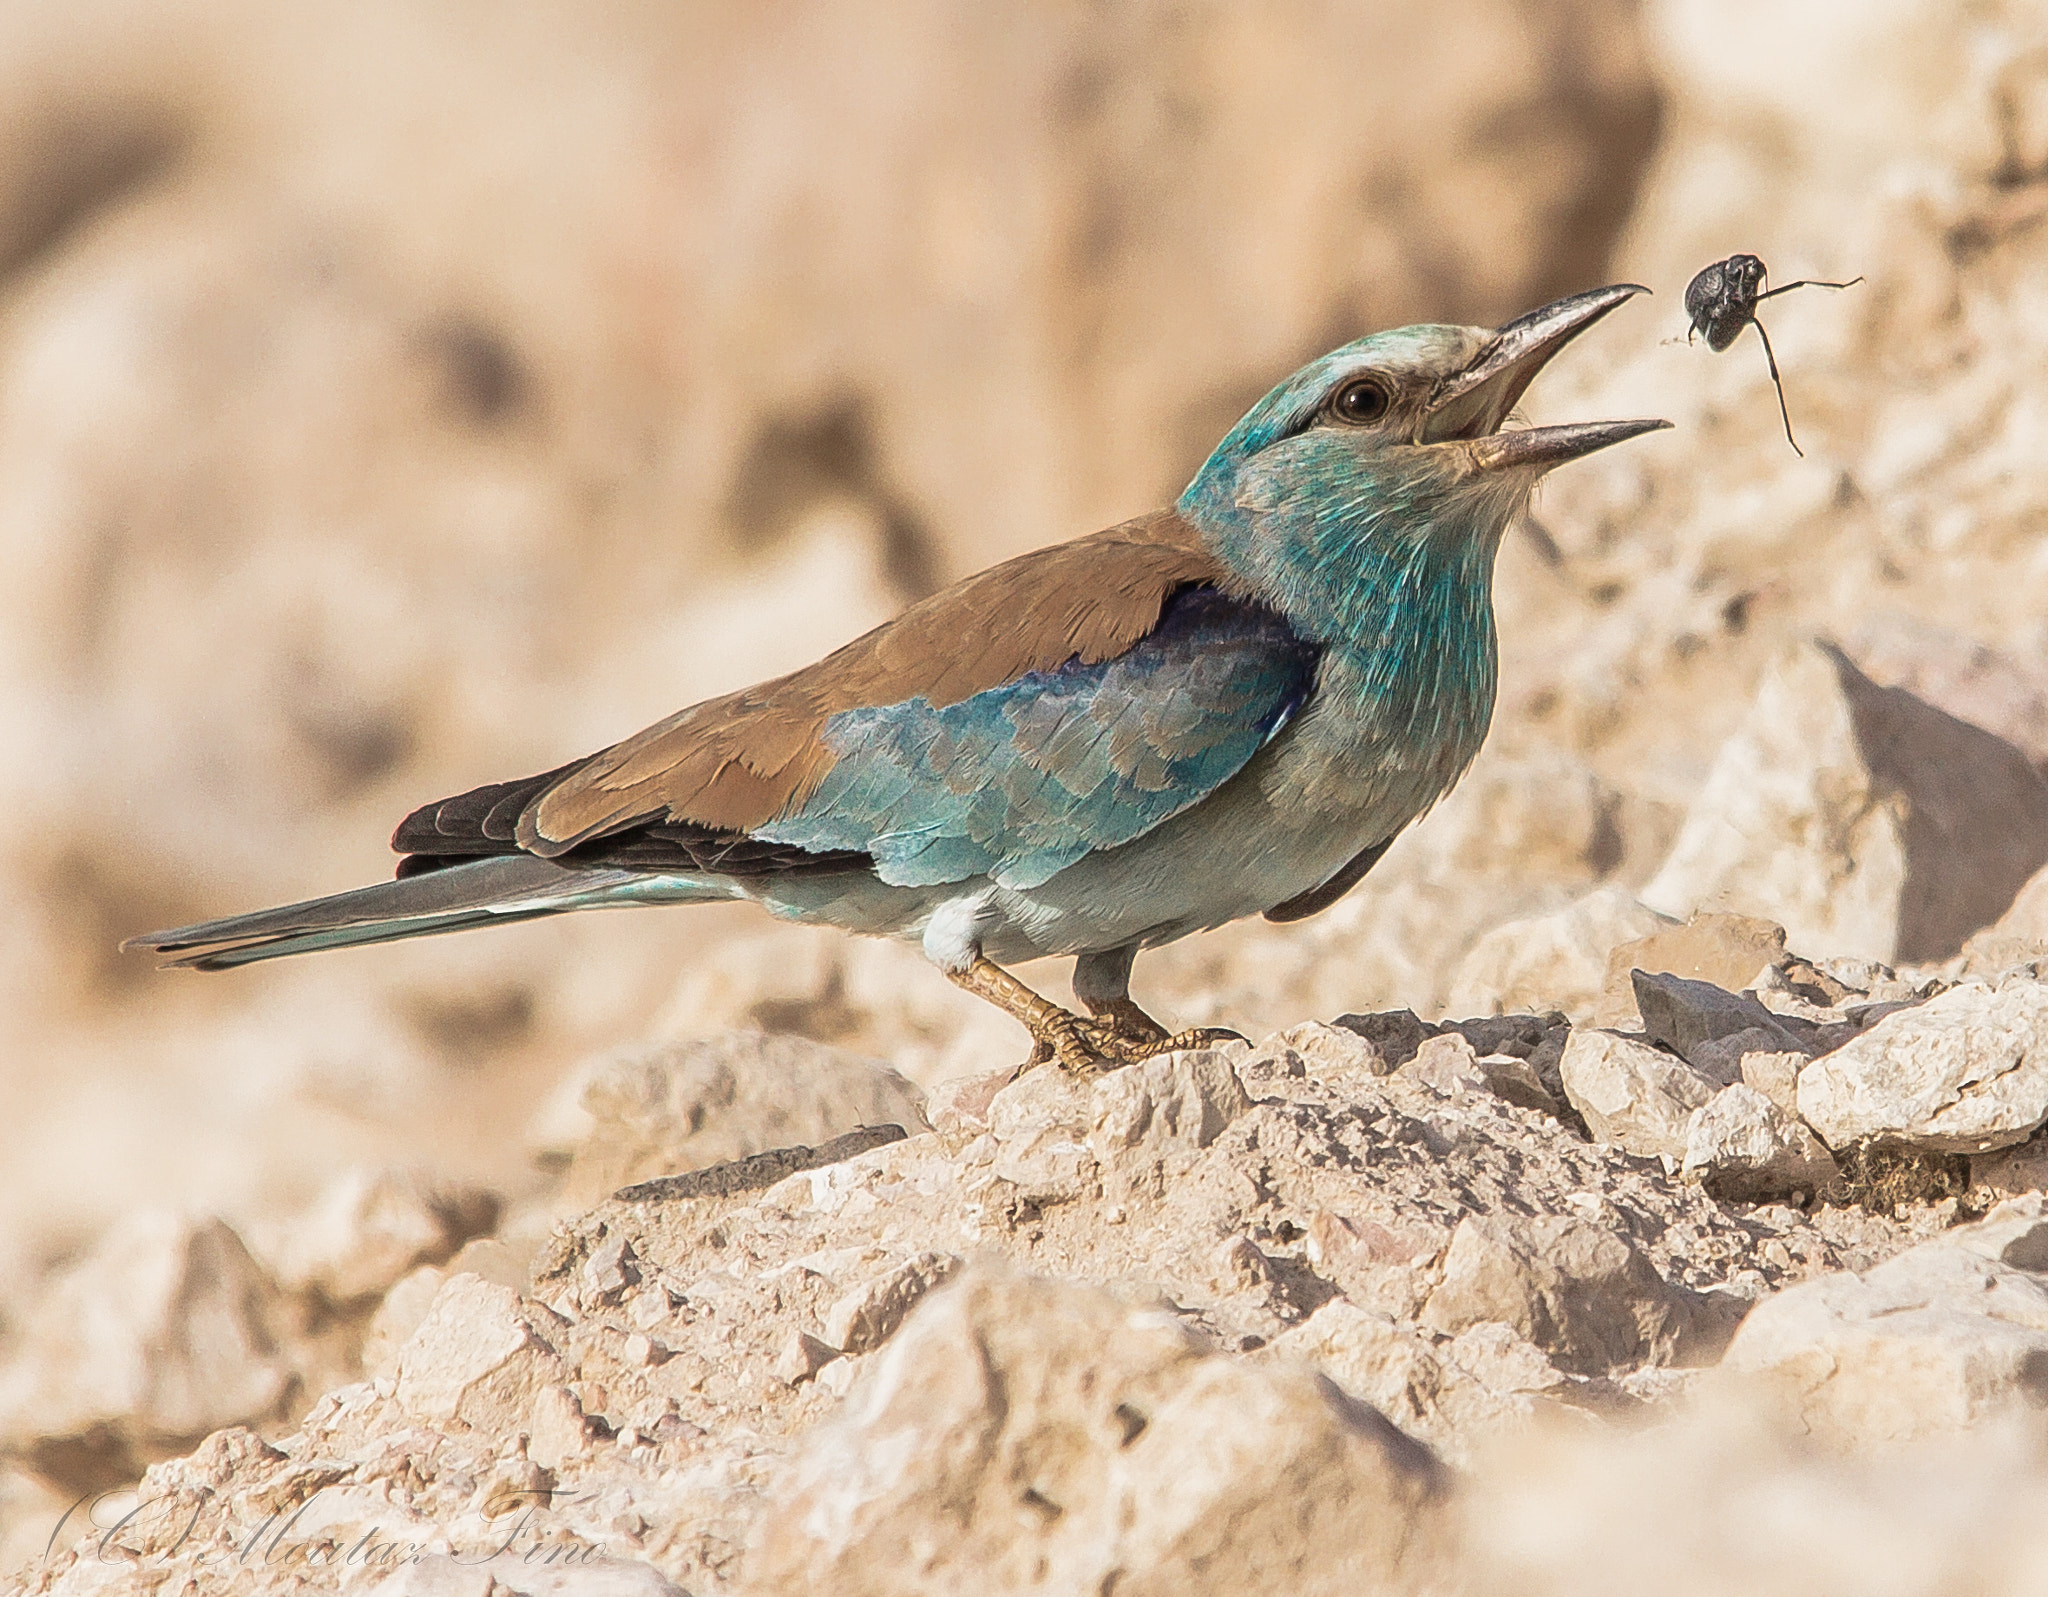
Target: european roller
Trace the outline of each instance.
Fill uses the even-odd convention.
[[[1129,998],[1137,952],[1253,914],[1284,923],[1316,913],[1346,893],[1467,770],[1489,729],[1498,675],[1491,584],[1501,538],[1550,468],[1669,424],[1655,419],[1507,429],[1510,411],[1551,356],[1641,288],[1619,284],[1562,299],[1495,329],[1422,324],[1366,336],[1311,362],[1274,388],[1232,428],[1172,507],[971,575],[801,671],[689,707],[615,745],[539,775],[479,788],[417,809],[396,828],[397,879],[312,901],[133,938],[199,970],[604,907],[752,900],[780,918],[915,941],[941,972],[1023,1023],[1040,1057],[1083,1071],[1186,1045]],[[1003,967],[1043,956],[1073,956],[1078,1015],[1046,999]]]

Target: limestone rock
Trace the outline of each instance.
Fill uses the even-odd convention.
[[[486,1190],[444,1187],[416,1171],[356,1169],[334,1181],[309,1210],[286,1230],[276,1251],[279,1282],[292,1290],[315,1292],[335,1303],[382,1294],[417,1265],[443,1263],[469,1240],[488,1232],[496,1225],[500,1206],[496,1195]]]
[[[1206,1049],[1155,1056],[1101,1077],[1093,1089],[1089,1147],[1101,1161],[1137,1153],[1195,1152],[1208,1146],[1233,1121],[1252,1106],[1233,1068],[1233,1059],[1248,1051],[1240,1045],[1230,1049]]]
[[[1839,1174],[1833,1158],[1811,1129],[1750,1086],[1735,1082],[1691,1115],[1682,1169],[1685,1176],[1697,1179],[1718,1198],[1754,1203],[1794,1195],[1811,1196],[1826,1187]]]
[[[1703,1045],[1756,1033],[1761,1042],[1747,1042],[1742,1051],[1797,1049],[1800,1041],[1767,1008],[1749,994],[1728,992],[1712,984],[1663,973],[1633,972],[1630,980],[1647,1037],[1681,1055],[1705,1074],[1711,1072],[1722,1085],[1738,1076],[1740,1052],[1730,1061],[1723,1051],[1703,1052]]]
[[[1602,887],[1559,910],[1503,924],[1481,938],[1460,963],[1450,985],[1449,1006],[1457,1014],[1500,1013],[1533,1008],[1555,1008],[1578,1020],[1593,1021],[1605,986],[1610,954],[1619,946],[1636,943],[1673,922],[1619,887]]]
[[[1470,1040],[1455,1032],[1447,1032],[1424,1041],[1413,1058],[1401,1067],[1401,1073],[1448,1096],[1470,1091],[1486,1091],[1516,1106],[1554,1113],[1557,1104],[1527,1059],[1508,1054],[1479,1055]]]
[[[1947,715],[1901,689],[1879,687],[1830,644],[1798,649],[1764,680],[1745,726],[1726,742],[1665,863],[1641,896],[1667,914],[1723,906],[1772,917],[1801,948],[1893,962],[1943,960],[2004,913],[2027,880],[2048,861],[2048,788],[2025,755],[1993,734]]]
[[[962,1076],[956,1076],[935,1084],[928,1090],[924,1110],[926,1119],[933,1129],[945,1135],[969,1136],[988,1130],[988,1109],[993,1097],[1016,1078],[1020,1066],[1007,1065]]]
[[[1263,1040],[1257,1051],[1261,1056],[1276,1052],[1300,1062],[1304,1070],[1313,1069],[1321,1073],[1355,1071],[1378,1076],[1387,1074],[1393,1067],[1377,1047],[1364,1033],[1345,1026],[1307,1020]]]
[[[2048,957],[2048,866],[2030,878],[1996,922],[1973,936],[1965,946],[1966,968],[1975,973],[1993,975],[2012,966]]]
[[[1789,1288],[1756,1306],[1734,1338],[1725,1361],[1729,1368],[1768,1377],[1814,1433],[1847,1446],[1897,1441],[1976,1425],[1999,1414],[2048,1408],[2048,1216],[2038,1195],[1999,1206],[1985,1220],[1947,1233],[1863,1272],[1833,1274]]]
[[[562,1381],[565,1372],[553,1344],[561,1334],[548,1310],[522,1299],[510,1289],[464,1274],[450,1277],[441,1288],[427,1314],[399,1354],[396,1397],[402,1408],[422,1419],[444,1423],[458,1421],[477,1427],[506,1425],[530,1409],[539,1392]]]
[[[1691,1306],[1624,1237],[1600,1225],[1566,1216],[1468,1218],[1459,1223],[1443,1262],[1443,1279],[1422,1309],[1421,1324],[1453,1334],[1486,1322],[1504,1323],[1567,1370],[1591,1375],[1648,1362],[1672,1362],[1690,1332]]]
[[[1786,1115],[1797,1118],[1797,1084],[1799,1076],[1809,1062],[1809,1056],[1802,1051],[1765,1052],[1745,1051],[1740,1055],[1739,1066],[1742,1082],[1763,1095]]]
[[[1416,1589],[1429,1574],[1440,1473],[1429,1453],[1373,1411],[1300,1366],[1254,1367],[1207,1353],[1166,1315],[1133,1309],[1098,1291],[976,1270],[928,1301],[851,1393],[843,1413],[808,1436],[765,1522],[749,1572],[754,1590],[876,1594],[1098,1590],[1152,1594],[1282,1590],[1313,1593]]]
[[[564,1186],[565,1202],[589,1204],[632,1182],[715,1165],[787,1145],[817,1145],[861,1126],[899,1124],[909,1130],[922,1129],[922,1093],[888,1066],[796,1037],[734,1031],[712,1039],[689,1040],[624,1052],[600,1061],[582,1091],[583,1104],[595,1123],[575,1156]]]
[[[1871,1138],[1941,1151],[1980,1153],[2023,1142],[2048,1119],[2048,984],[2028,979],[2009,981],[1997,988],[1970,983],[1885,1017],[1869,1030],[1808,1066],[1798,1077],[1797,1100],[1800,1115],[1833,1149]]]
[[[131,1479],[150,1461],[185,1449],[224,1425],[268,1423],[280,1418],[298,1387],[278,1287],[222,1220],[146,1210],[124,1220],[46,1290],[0,1378],[0,1443],[46,1479],[69,1490],[94,1491]]]
[[[846,1354],[865,1354],[883,1345],[898,1329],[906,1317],[928,1293],[960,1268],[962,1261],[953,1255],[924,1252],[902,1262],[861,1288],[837,1301],[827,1312],[824,1323],[826,1343]]]
[[[1785,958],[1786,931],[1776,923],[1743,915],[1701,910],[1683,924],[1666,924],[1610,950],[1593,1024],[1606,1027],[1625,1025],[1639,1018],[1632,974],[1637,970],[1710,983],[1730,992],[1746,989],[1763,968]]]
[[[1556,1416],[1562,1408],[1546,1398],[1567,1380],[1542,1354],[1507,1326],[1488,1321],[1446,1342],[1389,1316],[1338,1298],[1277,1340],[1271,1349],[1275,1357],[1307,1360],[1342,1387],[1453,1461],[1464,1461],[1477,1438],[1509,1433],[1529,1423],[1539,1412]]]
[[[1606,1031],[1577,1028],[1567,1042],[1559,1067],[1564,1089],[1573,1107],[1584,1117],[1594,1137],[1638,1155],[1683,1159],[1689,1116],[1710,1100],[1721,1084],[1707,1078],[1685,1061],[1634,1037]]]

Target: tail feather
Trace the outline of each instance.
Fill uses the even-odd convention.
[[[166,966],[216,970],[299,953],[396,940],[547,916],[606,904],[650,901],[650,878],[637,871],[565,867],[530,855],[485,858],[309,901],[132,937],[122,947],[177,955]],[[724,897],[709,885],[695,890],[678,881],[662,898]]]

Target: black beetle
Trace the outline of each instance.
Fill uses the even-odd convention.
[[[1755,311],[1762,301],[1801,287],[1814,286],[1842,289],[1864,281],[1861,276],[1843,283],[1803,279],[1760,293],[1768,275],[1766,265],[1755,255],[1738,253],[1708,266],[1695,275],[1684,292],[1684,306],[1691,320],[1687,341],[1697,334],[1705,336],[1709,349],[1717,353],[1727,350],[1745,326],[1755,325],[1763,344],[1772,380],[1776,389],[1788,443],[1803,457],[1791,427],[1781,380],[1767,333]]]

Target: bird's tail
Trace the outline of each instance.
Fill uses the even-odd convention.
[[[132,937],[122,949],[145,949],[178,956],[167,961],[169,967],[217,970],[295,954],[422,936],[612,905],[716,900],[730,895],[715,884],[618,869],[565,867],[527,854],[474,860],[306,902]]]

